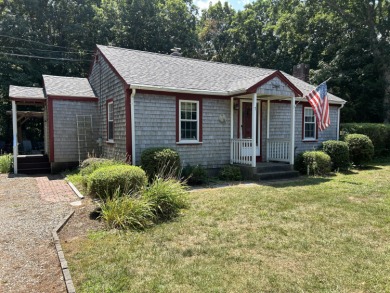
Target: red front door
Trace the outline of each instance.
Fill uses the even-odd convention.
[[[245,139],[251,139],[252,137],[252,103],[250,102],[242,102],[242,109],[241,113],[242,117],[242,138]],[[259,131],[258,127],[257,128],[256,134],[257,154],[257,161],[261,161],[261,156],[259,140],[259,135],[260,131]],[[257,123],[259,120],[259,114],[258,116],[259,110],[256,116],[256,119]],[[260,103],[256,104],[259,108],[260,104]],[[258,126],[261,124],[258,123],[257,126]]]

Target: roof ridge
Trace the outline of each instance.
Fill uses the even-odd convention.
[[[43,74],[42,77],[52,77],[67,78],[73,78],[80,79],[84,79],[88,80],[88,78],[86,77],[75,77],[67,76],[51,75]]]
[[[121,50],[137,52],[145,54],[154,55],[171,58],[177,58],[191,60],[199,62],[203,62],[207,63],[224,65],[228,66],[245,68],[256,69],[267,70],[272,71],[276,71],[275,69],[265,68],[254,66],[249,66],[237,64],[220,62],[213,61],[200,59],[193,58],[181,56],[172,56],[168,54],[165,54],[154,52],[145,51],[127,48],[123,48],[114,46],[101,45],[97,44],[96,46],[97,46]]]

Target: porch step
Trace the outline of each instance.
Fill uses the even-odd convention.
[[[18,173],[23,174],[30,174],[28,175],[37,174],[47,174],[51,173],[51,168],[49,160],[47,156],[45,155],[26,155],[24,156],[18,156],[17,160],[18,162]]]
[[[297,171],[292,170],[288,171],[281,171],[263,172],[254,174],[254,178],[257,180],[273,180],[282,179],[295,178],[299,176],[299,172]]]
[[[299,176],[299,172],[294,170],[292,165],[285,163],[276,163],[270,162],[268,163],[261,163],[257,164],[256,168],[256,172],[257,173],[253,174],[255,180],[272,180],[283,179],[294,178]]]

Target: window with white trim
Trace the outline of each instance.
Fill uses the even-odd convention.
[[[303,139],[306,140],[315,140],[316,138],[316,117],[315,117],[313,109],[310,107],[305,107],[304,110],[304,132]]]
[[[179,142],[199,142],[199,101],[181,100],[179,102]]]
[[[113,133],[114,131],[114,113],[113,102],[108,102],[107,105],[107,140],[109,141],[113,141],[114,137]]]

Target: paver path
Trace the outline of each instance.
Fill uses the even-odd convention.
[[[66,292],[59,264],[51,236],[51,231],[72,209],[69,202],[77,199],[65,182],[57,177],[39,177],[17,176],[0,174],[0,292],[48,292],[52,293],[61,292]]]

